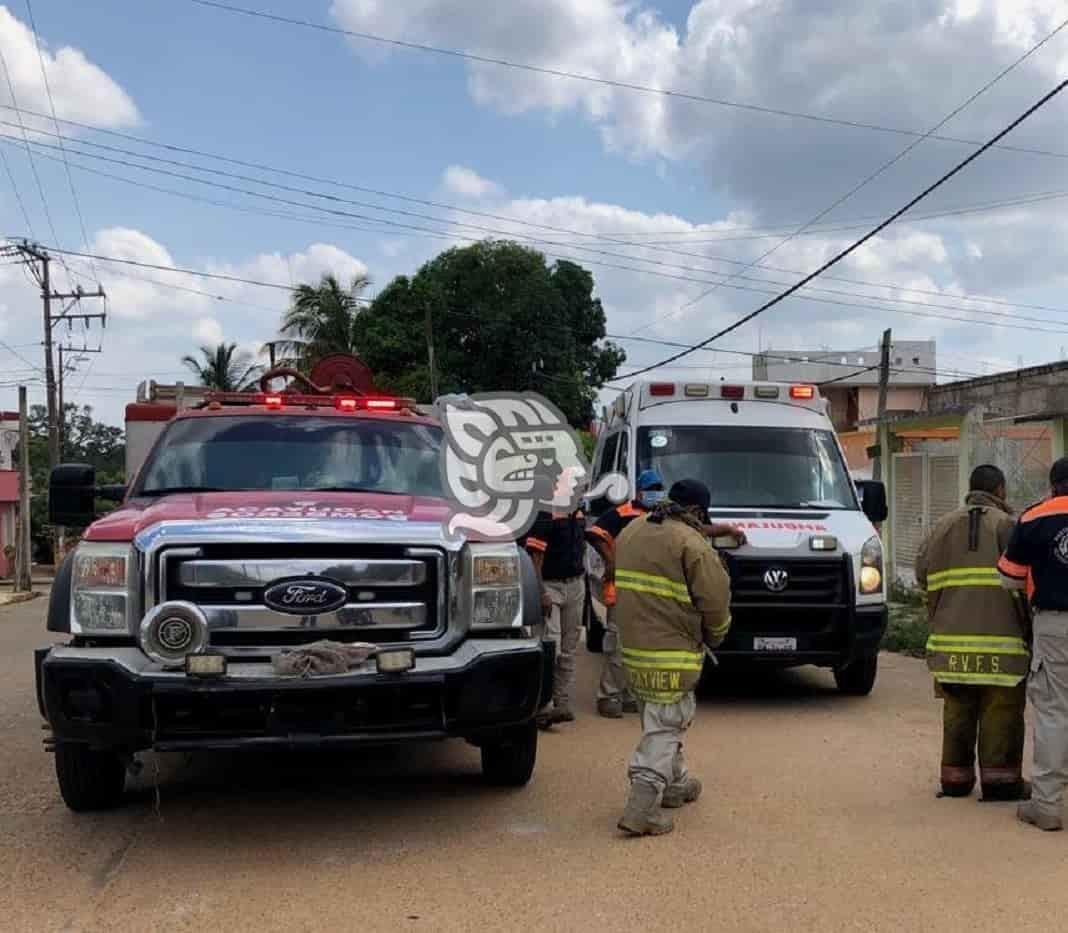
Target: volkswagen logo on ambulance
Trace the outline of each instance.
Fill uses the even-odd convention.
[[[279,582],[267,587],[262,598],[266,606],[279,612],[296,615],[312,615],[328,613],[342,607],[347,602],[347,592],[345,588],[332,582],[324,580],[300,579]]]
[[[782,592],[787,588],[789,581],[789,575],[786,569],[782,567],[775,566],[767,569],[763,576],[763,582],[767,590],[776,593]]]

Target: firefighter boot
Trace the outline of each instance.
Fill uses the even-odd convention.
[[[1027,801],[1031,799],[1031,784],[1027,781],[1023,780],[1009,783],[982,785],[982,802],[1006,802]]]
[[[1017,810],[1017,819],[1021,822],[1032,825],[1044,831],[1060,831],[1063,827],[1062,817],[1056,815],[1044,813],[1031,801],[1020,805]]]
[[[678,808],[686,804],[696,801],[702,792],[702,784],[697,778],[687,777],[684,781],[670,786],[666,789],[662,797],[661,806],[665,808]]]
[[[643,781],[634,781],[631,785],[623,814],[617,825],[620,830],[631,836],[658,835],[669,833],[675,828],[672,819],[661,811],[657,798],[658,794],[656,786]]]
[[[623,709],[622,702],[616,698],[601,698],[597,700],[597,711],[600,716],[605,718],[618,719],[623,717]]]

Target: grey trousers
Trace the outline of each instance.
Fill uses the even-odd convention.
[[[1052,816],[1061,817],[1065,785],[1068,781],[1068,613],[1037,611],[1034,618],[1034,641],[1028,692],[1034,715],[1034,756],[1032,782],[1033,787],[1032,800],[1037,809]]]
[[[630,760],[628,774],[630,781],[641,781],[654,785],[661,796],[666,787],[683,783],[687,779],[688,772],[683,752],[683,737],[693,721],[696,710],[696,695],[692,692],[684,695],[678,702],[670,704],[652,703],[638,700],[642,730],[642,736]]]
[[[615,618],[615,607],[607,607],[604,624],[605,628],[603,641],[601,674],[598,686],[597,699],[623,700],[628,693],[626,673],[623,665],[618,627]]]
[[[556,657],[553,681],[553,704],[556,709],[570,710],[575,681],[576,659],[579,642],[585,593],[584,578],[580,576],[564,580],[544,581],[544,587],[552,602],[552,608],[546,621],[545,636],[555,643]]]

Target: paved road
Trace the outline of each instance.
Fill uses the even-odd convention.
[[[74,816],[59,801],[33,700],[30,648],[46,640],[40,624],[44,600],[0,609],[0,924],[10,930],[316,930],[703,930],[1048,930],[1068,912],[1068,834],[1041,834],[1015,824],[1011,806],[934,799],[939,713],[922,663],[888,654],[874,695],[864,700],[841,698],[824,672],[802,672],[728,688],[702,703],[688,748],[693,769],[705,779],[706,797],[681,813],[672,837],[623,841],[613,830],[624,793],[624,763],[637,732],[634,723],[601,721],[592,713],[593,658],[579,666],[586,692],[579,721],[543,738],[535,782],[523,791],[490,790],[479,784],[477,753],[460,742],[378,754],[368,762],[355,757],[199,757],[161,762],[157,814],[151,765],[123,811]]]

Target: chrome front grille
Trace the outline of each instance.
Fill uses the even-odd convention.
[[[446,625],[446,554],[438,548],[399,545],[259,543],[211,543],[200,546],[164,547],[157,552],[156,591],[161,599],[193,602],[204,611],[212,631],[212,644],[233,646],[310,641],[325,637],[339,640],[398,641],[432,638],[444,633]],[[346,603],[335,610],[313,615],[289,614],[265,605],[264,592],[279,581],[325,579],[346,589]]]

